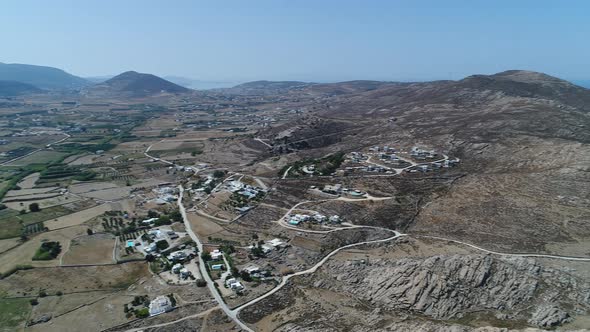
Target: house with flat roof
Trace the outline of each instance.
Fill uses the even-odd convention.
[[[162,295],[157,297],[152,301],[150,302],[149,307],[149,312],[150,316],[155,316],[169,311],[173,309],[172,303],[168,297],[169,296]]]

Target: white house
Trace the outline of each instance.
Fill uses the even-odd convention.
[[[150,316],[155,316],[169,311],[173,309],[170,299],[166,296],[164,295],[156,297],[153,301],[150,302],[149,307],[149,312]]]

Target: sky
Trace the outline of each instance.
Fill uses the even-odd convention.
[[[510,69],[522,69],[539,71],[570,80],[590,79],[590,18],[590,1],[502,1],[437,1],[309,0],[227,1],[77,0],[3,0],[0,6],[0,62],[36,64],[57,67],[79,76],[112,75],[131,70],[159,75],[174,75],[209,81],[294,80],[326,82],[360,79],[398,81],[448,79],[459,79],[472,74],[489,74]]]

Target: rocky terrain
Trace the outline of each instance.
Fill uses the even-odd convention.
[[[245,310],[242,314],[245,319],[260,326],[267,324],[267,317],[271,317],[279,331],[309,331],[313,330],[332,331],[348,330],[342,326],[354,327],[355,331],[369,331],[412,330],[419,321],[421,330],[478,331],[499,331],[500,329],[477,329],[478,324],[519,329],[527,328],[548,329],[570,322],[574,316],[588,315],[590,307],[590,286],[585,279],[570,273],[568,268],[552,268],[532,259],[518,258],[499,258],[489,255],[467,254],[455,254],[426,257],[410,257],[399,259],[331,260],[311,277],[300,278],[294,285],[253,308]],[[318,329],[309,329],[305,326],[313,326]],[[272,303],[282,304],[273,308]],[[329,308],[340,308],[336,312]],[[327,324],[329,321],[342,323]]]

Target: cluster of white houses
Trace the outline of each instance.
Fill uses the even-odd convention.
[[[325,223],[330,222],[328,223],[337,224],[341,222],[341,218],[337,215],[333,215],[329,217],[318,213],[313,215],[301,214],[297,214],[289,215],[287,222],[291,225],[296,226],[304,222]]]

